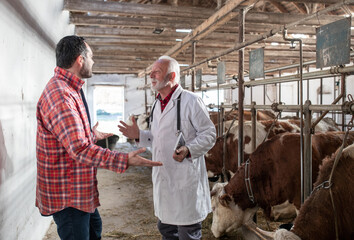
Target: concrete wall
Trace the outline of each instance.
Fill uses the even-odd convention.
[[[68,12],[62,12],[63,0],[44,1],[40,0],[1,0],[0,5],[0,100],[0,227],[0,238],[9,240],[18,239],[42,239],[49,226],[51,218],[42,217],[35,205],[36,167],[36,154],[35,150],[36,134],[36,104],[45,85],[53,74],[55,63],[55,45],[61,37],[73,33],[73,27],[68,24]]]

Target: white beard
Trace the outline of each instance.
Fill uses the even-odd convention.
[[[160,82],[155,79],[151,79],[151,83],[156,82],[156,85],[154,86],[151,85],[151,89],[154,91],[158,91],[167,86],[169,81],[166,77],[162,82]]]

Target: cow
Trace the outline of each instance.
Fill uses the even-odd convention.
[[[209,150],[205,156],[206,165],[209,177],[213,177],[222,173],[223,164],[223,160],[224,136],[217,138],[216,142],[212,149]],[[234,125],[231,127],[226,139],[225,164],[225,170],[235,172],[238,166],[238,125]],[[279,120],[275,122],[274,126],[269,133],[268,138],[270,138],[278,134],[286,132],[300,132],[300,120],[288,119],[286,120]],[[256,121],[256,147],[264,141],[270,128],[273,124],[274,121],[270,120]],[[249,120],[244,123],[244,158],[246,159],[252,152],[252,124]],[[340,129],[328,120],[323,120],[316,125],[315,132],[338,131]]]
[[[211,229],[215,237],[219,237],[224,233],[240,227],[250,222],[252,217],[259,207],[263,209],[266,217],[270,218],[270,213],[271,207],[281,204],[287,201],[294,204],[298,210],[300,207],[300,197],[301,193],[300,188],[300,133],[284,133],[275,136],[261,144],[249,157],[249,164],[244,163],[239,167],[234,175],[228,183],[220,184],[216,184],[211,191],[212,198],[213,220]],[[312,136],[312,182],[316,179],[320,163],[326,156],[330,156],[341,145],[344,136],[344,132],[328,132],[326,133],[318,133]],[[249,172],[250,185],[252,189],[254,197],[254,202],[251,201],[247,192],[245,181],[246,174],[245,171]],[[347,140],[347,144],[354,143],[354,132],[351,132]],[[230,219],[228,216],[234,216]]]
[[[140,130],[147,130],[149,127],[149,115],[148,115],[144,113],[143,114],[131,115],[126,122],[126,124],[131,125],[132,125],[132,119],[131,119],[133,116]]]
[[[291,240],[308,240],[312,239],[331,240],[336,239],[335,222],[335,216],[330,196],[329,189],[319,188],[319,190],[313,192],[309,198],[304,203],[300,210],[299,214],[295,219],[293,228],[289,231],[284,229],[276,230],[274,240],[280,240],[284,239]],[[335,209],[338,222],[338,239],[345,240],[350,240],[354,239],[354,170],[354,144],[353,144],[344,149],[333,172],[332,183],[331,188],[333,195]],[[315,186],[319,186],[329,180],[335,159],[338,151],[334,155],[323,160]]]
[[[104,148],[109,148],[107,149],[113,150],[115,148],[117,141],[118,143],[119,137],[118,135],[113,135],[109,137],[101,140],[98,140],[95,144]]]
[[[274,113],[270,111],[264,110],[258,110],[257,113],[257,120],[270,120],[275,118],[276,117]],[[238,110],[233,110],[225,112],[224,117],[224,121],[232,120],[235,119],[233,118],[238,119]],[[218,112],[209,112],[209,115],[212,122],[216,125],[218,122]],[[247,121],[251,120],[251,111],[245,110],[244,111],[244,120]]]

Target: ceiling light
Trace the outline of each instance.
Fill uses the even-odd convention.
[[[292,37],[297,38],[307,38],[307,36],[303,34],[292,34]]]
[[[176,39],[177,42],[181,42],[183,40],[181,39]]]
[[[153,32],[155,34],[161,34],[164,30],[164,28],[155,28]]]
[[[191,29],[176,29],[176,33],[177,32],[189,33],[193,30]]]
[[[179,64],[180,67],[188,67],[190,65],[188,64]]]

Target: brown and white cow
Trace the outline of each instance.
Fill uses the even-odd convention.
[[[274,240],[308,240],[312,239],[331,240],[336,239],[335,222],[334,213],[330,196],[329,189],[322,188],[314,192],[305,202],[301,208],[299,214],[295,220],[293,228],[289,231],[282,229],[275,232]],[[354,151],[354,144],[353,144],[344,149],[333,174],[331,187],[333,195],[338,223],[338,237],[342,240],[354,240]],[[316,182],[313,186],[317,186],[328,180],[338,151],[330,158],[326,158],[323,162]]]
[[[258,110],[257,113],[257,120],[271,120],[275,118],[275,114],[273,112],[266,110]],[[236,119],[238,119],[238,110],[233,110],[231,111],[226,111],[224,115],[225,121]],[[215,125],[218,124],[218,112],[209,112],[210,118],[211,120]],[[250,121],[251,119],[251,111],[247,110],[244,110],[244,120],[246,121]]]
[[[257,119],[258,121],[263,120],[271,120],[275,118],[275,116],[273,112],[265,110],[258,110],[257,113]],[[234,110],[226,112],[225,111],[224,119],[224,123],[229,122],[227,121],[232,122],[233,119],[237,120],[238,118],[238,110]],[[219,124],[218,121],[218,112],[209,112],[210,119],[214,124],[216,129],[217,129]],[[242,113],[244,114],[243,117],[244,121],[250,121],[251,119],[251,111],[246,110]]]
[[[228,133],[226,140],[225,163],[225,170],[234,172],[237,170],[238,160],[238,135],[239,129],[238,125],[233,125]],[[208,176],[211,177],[222,173],[223,163],[223,153],[224,137],[218,137],[214,146],[208,152],[205,156],[206,165],[208,172]],[[300,132],[300,120],[286,119],[288,120],[278,120],[267,137],[270,138],[278,134],[286,132]],[[256,121],[256,147],[263,142],[267,134],[273,123],[274,122],[271,120]],[[246,121],[244,124],[244,152],[245,160],[252,152],[252,125],[250,121]],[[338,131],[340,130],[332,123],[327,120],[321,120],[315,129],[315,132]]]
[[[249,175],[254,197],[254,204],[249,198],[246,187],[245,180],[245,164],[242,164],[237,170],[235,174],[227,184],[217,184],[213,187],[212,194],[213,221],[211,229],[215,237],[219,237],[226,232],[239,227],[250,222],[254,213],[259,207],[263,209],[267,217],[269,217],[271,207],[288,201],[294,204],[298,210],[300,207],[300,135],[297,133],[284,133],[275,136],[260,145],[249,157]],[[312,171],[313,181],[315,180],[318,172],[318,168],[323,158],[332,155],[341,144],[344,136],[344,132],[328,132],[326,133],[318,133],[312,136]],[[347,143],[350,144],[354,142],[354,131],[348,137]],[[233,218],[228,217],[233,215]]]

